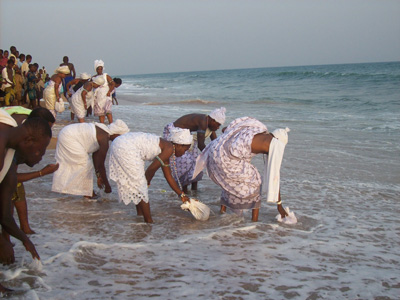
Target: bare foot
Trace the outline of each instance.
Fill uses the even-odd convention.
[[[32,230],[28,225],[28,227],[24,227],[22,225],[20,229],[26,234],[36,234],[36,232]]]
[[[220,213],[222,214],[226,213],[226,206],[222,205],[221,206]]]
[[[13,291],[13,290],[7,288],[0,284],[0,294],[4,294],[3,295]]]
[[[92,196],[83,196],[87,199],[98,199],[99,197],[94,191],[93,192]]]

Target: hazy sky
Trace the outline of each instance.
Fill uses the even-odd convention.
[[[117,75],[263,67],[323,64],[394,61],[400,61],[400,1],[396,0],[206,0],[78,0],[0,0],[0,48],[7,49],[14,44],[20,52],[33,55],[33,61],[45,66],[51,73],[61,61],[64,55],[68,55],[78,72],[94,73],[93,63],[96,58],[105,61],[105,71],[113,76]]]

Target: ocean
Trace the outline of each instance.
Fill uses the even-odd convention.
[[[116,93],[121,105],[113,105],[113,117],[125,121],[133,131],[142,131],[161,135],[165,125],[183,115],[191,113],[208,113],[216,107],[226,107],[226,124],[239,117],[248,116],[258,119],[271,130],[284,127],[291,128],[281,170],[281,190],[283,205],[296,213],[299,222],[294,225],[279,224],[275,218],[278,213],[274,205],[263,203],[260,212],[259,222],[251,223],[251,211],[240,217],[230,212],[219,215],[220,188],[205,175],[197,191],[190,194],[210,206],[212,211],[209,221],[197,221],[187,212],[180,209],[180,200],[171,190],[159,170],[149,190],[150,202],[154,224],[144,224],[132,204],[127,206],[119,202],[115,182],[111,194],[100,193],[100,198],[92,202],[77,196],[56,194],[50,191],[52,176],[43,177],[26,183],[30,225],[36,232],[31,238],[41,256],[42,266],[35,265],[19,241],[15,241],[16,263],[10,267],[1,265],[0,279],[4,286],[15,289],[12,299],[264,299],[399,299],[400,293],[400,62],[209,71],[143,75],[121,76],[123,83]],[[69,114],[66,110],[53,130],[55,136],[69,120]],[[42,162],[34,170],[54,161],[54,150],[48,150]],[[253,162],[261,171],[262,157],[255,156]],[[29,171],[29,167],[21,166],[19,171]]]

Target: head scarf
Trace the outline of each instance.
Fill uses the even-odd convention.
[[[96,83],[97,85],[102,86],[105,82],[104,76],[103,75],[100,75],[96,76],[92,78],[92,82]]]
[[[87,73],[85,72],[80,74],[80,79],[85,80],[87,80],[91,78],[91,76]]]
[[[285,129],[277,129],[272,132],[272,135],[280,141],[286,145],[288,142],[288,134],[287,134],[290,130],[290,129],[286,127]]]
[[[62,66],[58,67],[55,71],[55,73],[69,74],[70,72],[70,70],[68,66]]]
[[[107,127],[109,127],[110,135],[117,134],[121,135],[126,133],[130,131],[130,130],[124,121],[118,119],[112,123]]]
[[[94,65],[95,71],[97,71],[97,69],[99,66],[103,67],[104,70],[104,62],[101,60],[95,60]]]
[[[193,139],[189,129],[184,129],[176,127],[170,130],[170,133],[168,137],[168,140],[176,144],[185,145],[189,145],[192,143]]]
[[[221,107],[221,108],[213,110],[209,115],[210,117],[220,124],[224,124],[225,120],[225,115],[226,109],[223,107]]]

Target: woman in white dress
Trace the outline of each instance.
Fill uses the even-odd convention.
[[[43,93],[43,97],[45,101],[45,105],[46,107],[53,115],[56,119],[56,114],[55,106],[56,102],[62,101],[61,100],[62,81],[65,77],[70,74],[70,70],[68,66],[60,66],[62,67],[58,67],[55,71],[55,72],[54,76],[53,74],[48,85],[44,90]]]
[[[110,154],[109,167],[110,178],[116,182],[118,187],[119,201],[123,202],[127,205],[132,201],[136,206],[138,215],[143,215],[145,222],[149,223],[153,222],[150,211],[148,192],[148,187],[156,171],[161,167],[165,178],[173,191],[178,195],[183,202],[190,200],[172,176],[169,164],[170,158],[180,157],[189,149],[193,139],[188,129],[175,128],[170,133],[168,140],[164,139],[152,134],[138,132],[125,134],[115,139],[111,146]],[[145,171],[145,161],[153,161],[152,162]]]
[[[99,123],[78,123],[65,126],[59,133],[58,138],[55,158],[60,167],[54,174],[53,178],[52,191],[62,193],[91,197],[95,196],[93,188],[93,168],[97,177],[97,184],[99,188],[105,188],[105,193],[111,193],[111,187],[108,181],[104,164],[109,146],[109,141],[113,140],[121,134],[127,133],[130,130],[122,120],[117,120],[109,126]]]
[[[96,60],[94,64],[95,64],[95,70],[97,73],[96,77],[101,76],[104,78],[104,83],[100,87],[96,89],[94,96],[94,115],[99,117],[100,123],[104,123],[106,115],[110,125],[113,122],[111,109],[112,105],[112,92],[115,88],[115,84],[111,77],[107,73],[103,73],[104,66],[104,62],[101,60]]]
[[[79,122],[81,123],[85,122],[85,117],[87,113],[87,109],[91,106],[93,106],[93,100],[96,89],[100,87],[105,82],[103,76],[97,76],[92,78],[92,81],[88,81],[73,94],[71,98],[71,109],[73,114],[77,116]]]

